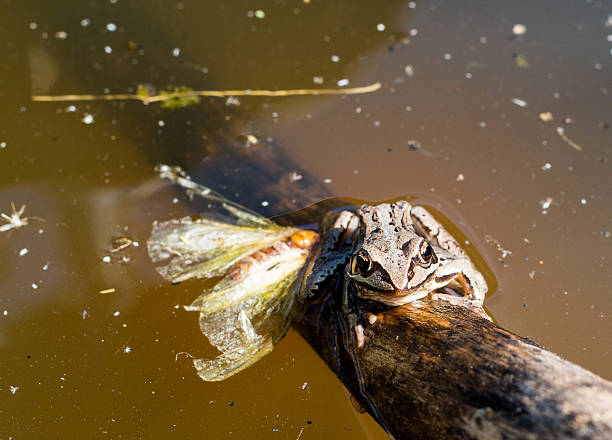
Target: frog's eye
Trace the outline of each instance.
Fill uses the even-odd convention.
[[[420,246],[418,257],[419,263],[427,268],[431,264],[437,262],[437,258],[432,247],[427,241],[423,240]]]
[[[368,277],[373,271],[373,265],[372,261],[366,251],[362,250],[355,254],[351,259],[350,269],[352,274],[360,275],[363,277]]]

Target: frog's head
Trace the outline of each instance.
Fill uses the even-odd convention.
[[[359,296],[389,304],[400,303],[426,296],[428,292],[428,285],[432,280],[439,265],[438,257],[430,243],[415,230],[411,216],[411,205],[405,201],[399,201],[392,204],[382,204],[374,206],[362,205],[357,212],[361,222],[360,237],[347,268],[347,274],[354,282]]]

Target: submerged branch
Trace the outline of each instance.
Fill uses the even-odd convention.
[[[366,86],[351,88],[327,89],[303,89],[281,90],[218,90],[182,91],[171,93],[167,93],[151,96],[140,94],[92,94],[48,95],[33,95],[32,100],[38,102],[94,101],[112,101],[137,100],[147,104],[150,103],[167,101],[175,99],[185,98],[197,96],[214,97],[243,96],[259,96],[274,97],[308,95],[343,95],[371,93],[381,88],[380,81]]]

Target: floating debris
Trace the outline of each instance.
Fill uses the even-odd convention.
[[[582,147],[569,138],[565,133],[565,129],[562,127],[557,127],[556,130],[560,137],[573,148],[578,151],[582,151]]]
[[[526,34],[527,30],[527,28],[525,25],[521,24],[515,24],[512,29],[513,34],[518,36]]]
[[[30,251],[26,248],[22,248],[19,252],[19,256],[24,256],[28,254],[29,252]]]
[[[573,118],[569,117],[564,117],[562,120],[562,122],[566,125],[570,125],[575,123],[575,120]]]
[[[526,55],[519,53],[514,55],[515,62],[518,68],[527,68],[529,65]]]
[[[414,76],[415,70],[413,66],[411,65],[407,65],[404,67],[404,71],[406,75],[410,77]]]
[[[500,241],[489,235],[485,235],[485,241],[490,244],[493,244],[500,253],[501,254],[499,260],[499,261],[503,263],[505,258],[506,258],[512,255],[512,251],[504,249],[501,244]]]
[[[20,388],[19,386],[11,386],[13,385],[9,386],[9,391],[10,389],[11,394],[15,395],[16,393]]]
[[[295,171],[294,171],[289,174],[289,179],[292,183],[300,180],[304,177],[303,176]]]
[[[337,84],[339,87],[343,87],[348,85],[349,84],[349,80],[345,78],[338,81]]]
[[[554,198],[548,197],[544,200],[540,201],[541,208],[544,210],[547,210],[551,205],[553,201],[553,199]]]
[[[539,114],[539,118],[543,121],[545,122],[549,122],[553,120],[553,116],[551,112],[543,112]]]
[[[512,103],[518,106],[523,108],[528,106],[526,105],[528,105],[526,101],[522,99],[518,98],[512,98]]]
[[[456,179],[457,182],[463,182],[465,180],[464,175],[460,173],[460,175],[459,173]]]
[[[94,116],[88,113],[84,113],[84,114],[81,120],[84,124],[89,125],[93,124],[94,122]]]
[[[114,239],[112,243],[112,247],[109,251],[109,252],[114,253],[118,252],[131,246],[133,246],[137,247],[138,243],[127,237],[119,237]]]
[[[541,167],[542,171],[547,171],[551,169],[552,167],[552,165],[551,164],[547,162],[548,163],[546,163]]]
[[[99,291],[99,294],[106,294],[115,293],[116,291],[116,289],[114,288],[110,288],[108,289],[107,289]]]
[[[66,95],[33,95],[32,100],[38,102],[86,101],[110,101],[137,100],[146,104],[156,102],[162,102],[180,98],[190,98],[203,96],[214,97],[225,97],[233,95],[238,96],[263,96],[270,97],[316,95],[341,95],[370,93],[380,89],[381,83],[377,82],[366,86],[342,89],[304,89],[282,90],[201,90],[197,91],[189,89],[173,92],[161,93],[158,95],[150,95],[146,89],[139,88],[138,93],[134,94],[109,94],[95,95],[91,94],[79,95],[74,94]],[[340,86],[348,85],[348,79],[339,80]]]
[[[15,203],[11,202],[11,214],[0,213],[0,217],[1,217],[8,222],[0,226],[0,232],[4,232],[13,229],[17,229],[28,225],[29,218],[25,217],[22,217],[26,209],[26,205],[22,205],[19,210],[16,209],[14,204]],[[39,220],[43,219],[33,218]]]

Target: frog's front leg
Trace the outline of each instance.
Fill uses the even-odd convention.
[[[303,303],[313,303],[320,299],[322,293],[334,291],[334,286],[329,285],[336,283],[340,277],[350,257],[355,234],[359,225],[359,218],[351,211],[340,211],[324,218],[320,229],[322,237],[304,269],[304,273],[298,295],[298,300]]]
[[[468,257],[451,260],[438,269],[436,273],[436,280],[439,286],[430,294],[430,298],[434,300],[444,300],[455,305],[461,305],[471,310],[486,319],[491,320],[491,319],[482,307],[487,289],[487,285],[481,273],[475,268]]]

